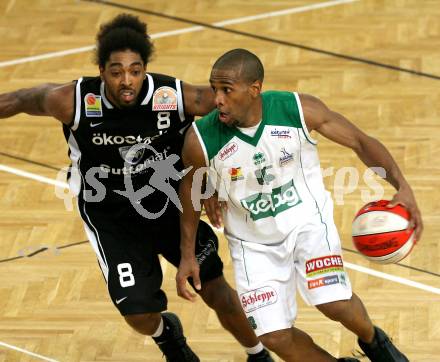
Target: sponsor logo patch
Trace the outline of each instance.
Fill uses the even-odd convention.
[[[135,150],[136,149],[132,147],[134,146],[123,146],[118,148],[121,156],[124,160],[126,162],[132,165],[139,163],[144,153],[145,149],[146,148],[143,148]]]
[[[230,142],[232,143],[228,143],[219,153],[219,159],[222,161],[226,160],[228,158],[232,155],[238,150],[238,145],[234,142]]]
[[[338,275],[329,275],[331,276],[327,276],[320,278],[308,281],[308,289],[312,289],[325,286],[331,285],[339,283],[339,280]]]
[[[164,86],[157,89],[154,93],[152,99],[152,111],[160,111],[177,110],[177,94],[176,90],[168,86]]]
[[[91,127],[93,128],[98,126],[104,123],[105,122],[92,123],[91,121],[90,126]]]
[[[272,193],[258,193],[241,200],[241,205],[250,212],[250,216],[254,221],[269,217],[274,217],[278,214],[297,205],[302,202],[301,198],[299,196],[292,180],[285,184],[272,190]]]
[[[277,302],[278,297],[276,292],[273,288],[269,286],[264,286],[266,287],[259,288],[249,292],[244,293],[240,295],[240,300],[243,308],[246,313],[249,313],[257,309],[262,308]]]
[[[216,252],[216,244],[214,240],[208,239],[210,240],[205,241],[199,240],[199,245],[204,248],[197,254],[196,253],[196,258],[199,265],[202,265],[203,263],[209,255]]]
[[[270,135],[273,137],[282,138],[289,138],[290,140],[291,136],[290,133],[290,129],[275,129],[270,131]]]
[[[154,163],[158,161],[162,161],[166,159],[170,156],[173,156],[168,153],[169,149],[163,149],[163,152],[157,152],[153,155],[149,156],[149,157],[142,160],[143,161],[135,165],[134,163],[129,166],[125,166],[125,164],[123,168],[115,168],[109,165],[103,164],[100,165],[100,169],[104,172],[109,174],[118,175],[133,175],[138,174],[142,172],[148,168],[151,168]]]
[[[281,150],[281,154],[282,154],[279,160],[279,165],[282,166],[283,166],[288,163],[294,160],[294,158],[293,154],[289,153],[284,147]]]
[[[92,143],[99,146],[104,145],[104,146],[111,145],[121,145],[126,144],[133,145],[137,143],[143,143],[148,145],[152,143],[152,141],[160,137],[161,133],[151,137],[143,137],[140,135],[134,136],[136,135],[129,135],[125,136],[117,135],[108,135],[104,132],[105,133],[94,133],[92,139]]]
[[[123,301],[129,297],[126,297],[128,296],[124,297],[120,299],[116,299],[116,304],[119,304]]]
[[[340,280],[340,283],[345,286],[347,286],[346,278],[345,273],[341,273],[339,276]]]
[[[238,168],[231,168],[229,171],[229,173],[231,177],[231,181],[235,181],[242,180],[244,178],[242,172],[241,167],[236,167]]]
[[[266,161],[264,154],[260,152],[257,152],[253,157],[254,164],[258,166]]]
[[[102,111],[101,96],[93,94],[94,93],[89,93],[84,96],[85,113],[86,117],[102,117]]]
[[[333,272],[344,272],[342,256],[338,255],[331,255],[329,256],[325,256],[318,258],[309,260],[305,262],[306,270],[306,278],[312,277],[316,275],[325,274]]]

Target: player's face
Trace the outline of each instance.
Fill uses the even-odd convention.
[[[100,68],[101,77],[105,83],[105,90],[107,98],[116,106],[121,108],[128,107],[135,105],[145,77],[145,66],[139,54],[130,50],[126,50],[124,51],[116,51],[111,53],[109,59],[106,63],[104,68]]]
[[[211,71],[210,82],[211,86],[215,93],[215,100],[217,108],[219,111],[219,120],[229,127],[238,126],[250,126],[247,124],[249,115],[252,111],[252,108],[255,103],[255,88],[253,84],[250,84],[241,79],[238,72],[234,70],[214,69]]]

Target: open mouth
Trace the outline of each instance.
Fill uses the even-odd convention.
[[[229,119],[229,114],[225,112],[221,112],[220,110],[219,115],[219,117],[220,121],[225,122]]]
[[[123,101],[127,103],[129,103],[133,101],[135,97],[135,93],[133,90],[125,89],[120,91],[120,96]]]

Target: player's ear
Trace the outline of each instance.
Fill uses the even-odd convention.
[[[104,81],[104,77],[103,75],[104,71],[104,67],[100,66],[99,65],[100,77],[102,81]]]
[[[249,88],[250,90],[251,95],[255,98],[259,96],[262,90],[262,83],[260,80],[256,80],[251,84]]]

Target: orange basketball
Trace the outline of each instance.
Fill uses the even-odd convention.
[[[409,222],[410,215],[404,206],[400,205],[390,208],[385,206],[390,202],[387,200],[381,200],[369,203],[362,207],[356,215],[352,224],[352,238],[356,249],[368,259],[375,262],[383,264],[395,263],[401,260],[407,256],[413,248],[414,230],[407,230]]]

